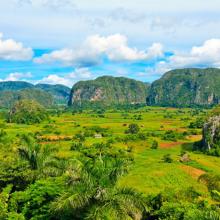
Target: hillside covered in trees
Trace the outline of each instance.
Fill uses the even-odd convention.
[[[68,100],[70,92],[70,88],[67,87],[62,85],[58,85],[40,84],[34,85],[30,83],[26,82],[18,81],[10,81],[6,82],[0,82],[0,107],[3,108],[10,108],[17,100],[24,99],[34,100],[46,107],[50,107],[54,105],[60,104],[67,105]]]
[[[158,80],[152,83],[147,100],[147,105],[163,106],[184,107],[207,106],[211,106],[220,103],[220,69],[212,68],[202,69],[198,69],[192,68],[190,69],[179,69],[170,71],[166,73]]]
[[[128,104],[145,103],[146,97],[148,93],[149,84],[123,77],[102,76],[94,80],[85,81],[81,81],[75,84],[72,89],[70,98],[69,105],[88,103],[100,102],[104,105],[119,104]]]

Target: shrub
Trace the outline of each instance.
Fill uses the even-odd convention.
[[[202,118],[197,118],[196,120],[190,123],[189,128],[202,128],[204,124],[204,119]]]
[[[137,134],[138,133],[140,129],[138,125],[136,124],[130,124],[128,128],[125,132],[125,133],[130,134]]]
[[[103,128],[99,126],[93,126],[89,127],[86,127],[84,132],[84,136],[87,137],[94,137],[95,134],[99,134],[103,136],[101,137],[107,137],[111,136],[111,133],[108,128]]]
[[[163,140],[173,141],[177,141],[179,139],[185,139],[185,137],[189,134],[186,132],[180,133],[172,130],[168,130],[168,132],[167,130],[163,136]]]
[[[143,120],[143,116],[141,115],[135,115],[132,117],[136,120]]]
[[[82,142],[75,142],[71,145],[70,150],[73,151],[79,151],[81,148],[82,150],[83,144]]]
[[[172,163],[173,161],[173,159],[172,159],[170,154],[165,154],[167,155],[164,155],[162,160],[166,163]]]
[[[82,133],[77,133],[74,138],[80,141],[80,142],[84,142],[85,140],[85,135]]]
[[[154,140],[152,144],[151,149],[157,149],[159,145],[157,141]]]
[[[220,200],[220,192],[216,190],[212,190],[211,192],[211,196],[214,200],[219,202]]]

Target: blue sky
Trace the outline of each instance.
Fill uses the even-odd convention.
[[[6,0],[0,0],[0,81],[13,80],[25,80],[34,83],[61,83],[71,87],[76,81],[92,79],[102,75],[125,76],[148,82],[152,82],[162,76],[165,72],[175,68],[194,67],[220,67],[220,0],[187,0],[183,1],[173,0],[112,0],[108,1],[96,0],[91,1],[87,0]]]

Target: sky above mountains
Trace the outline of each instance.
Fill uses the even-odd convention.
[[[183,1],[171,0],[116,0],[105,1],[99,0],[77,0],[0,0],[0,80],[25,80],[35,83],[48,83],[55,84],[59,83],[71,86],[77,81],[82,80],[92,79],[102,75],[125,76],[148,82],[158,79],[162,74],[171,69],[187,67],[220,67],[220,0],[187,0]]]

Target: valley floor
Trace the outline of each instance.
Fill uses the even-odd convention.
[[[100,142],[105,142],[109,140],[114,140],[114,147],[118,148],[129,149],[133,152],[134,158],[134,164],[131,166],[129,174],[124,177],[119,181],[118,185],[132,187],[145,194],[156,194],[165,190],[177,191],[184,188],[193,187],[200,191],[204,197],[208,195],[207,187],[198,181],[198,177],[205,173],[209,173],[220,174],[220,158],[205,155],[201,153],[191,151],[193,143],[201,139],[201,129],[193,129],[189,128],[189,124],[198,118],[206,116],[206,111],[201,111],[190,109],[156,108],[147,107],[142,109],[132,111],[128,113],[120,112],[106,112],[104,116],[93,113],[73,114],[69,113],[65,113],[60,116],[53,116],[50,124],[44,123],[37,125],[27,125],[7,124],[2,120],[0,125],[12,138],[21,133],[34,133],[39,132],[41,136],[43,144],[47,144],[58,148],[57,157],[64,158],[70,158],[75,153],[69,149],[74,140],[73,136],[89,127],[96,126],[107,129],[108,135],[99,136],[95,138],[93,137],[86,138],[85,144],[89,146],[93,143]],[[125,131],[130,123],[135,123],[139,125],[141,134],[142,132],[147,137],[125,140],[120,140],[127,136]],[[186,163],[180,162],[180,154],[184,151],[188,151],[191,161]],[[1,159],[13,157],[13,151],[8,151],[1,147]],[[162,159],[165,154],[169,154],[173,161],[172,163],[165,163]],[[158,142],[158,149],[150,149],[154,140]],[[167,131],[172,131],[176,137],[166,137]]]

